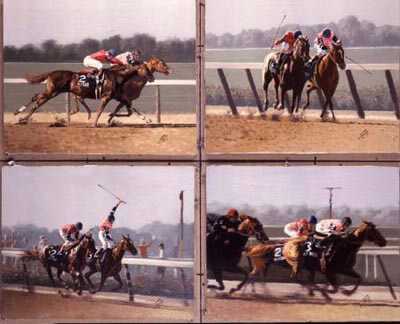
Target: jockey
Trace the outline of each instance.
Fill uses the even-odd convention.
[[[43,253],[45,248],[49,245],[49,243],[47,237],[44,235],[40,235],[39,242],[37,246],[38,251],[41,253]]]
[[[308,219],[302,218],[298,220],[287,224],[286,224],[284,228],[284,232],[290,237],[299,237],[304,235],[308,235],[311,231],[311,229],[310,222],[306,220]]]
[[[337,219],[328,219],[322,220],[317,224],[316,229],[316,233],[315,237],[318,239],[321,239],[320,244],[321,247],[324,247],[320,262],[321,270],[323,273],[326,271],[327,263],[331,256],[339,239],[346,234],[348,230],[352,223],[351,217],[343,217],[341,220]]]
[[[59,233],[59,234],[64,241],[64,242],[61,246],[59,252],[56,254],[59,256],[63,254],[64,250],[66,250],[74,244],[79,238],[80,230],[82,230],[83,226],[81,222],[77,222],[76,224],[66,224],[60,228]]]
[[[119,200],[117,204],[113,207],[108,216],[100,223],[98,236],[100,241],[101,241],[102,247],[98,250],[96,252],[93,257],[93,259],[98,258],[103,252],[111,251],[112,247],[113,249],[114,244],[113,240],[111,236],[111,231],[113,224],[115,220],[115,216],[114,215],[116,210],[121,203],[125,203],[124,201],[120,200]]]
[[[99,97],[100,93],[101,77],[103,73],[103,69],[110,68],[112,64],[123,65],[123,62],[116,58],[116,50],[112,49],[106,50],[103,49],[99,51],[86,56],[83,61],[83,66],[94,68],[98,70],[98,72],[96,75],[96,97]]]
[[[212,227],[212,231],[208,235],[209,239],[212,239],[216,241],[220,239],[222,237],[223,233],[230,232],[236,232],[241,222],[239,218],[239,214],[237,210],[233,208],[231,208],[227,211],[227,215],[219,216],[215,221]]]
[[[279,58],[274,67],[278,72],[282,64],[285,64],[287,60],[291,53],[292,53],[294,44],[297,38],[302,35],[302,31],[298,30],[294,32],[288,31],[279,39],[274,42],[274,47],[280,45],[281,45],[281,49],[279,53]]]
[[[143,62],[141,56],[142,58],[142,53],[139,49],[135,49],[135,50],[122,53],[116,56],[115,58],[120,61],[124,64],[127,65],[133,65],[133,66],[142,64]]]

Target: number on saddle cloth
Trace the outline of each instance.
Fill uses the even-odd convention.
[[[320,258],[323,248],[320,244],[320,241],[322,240],[319,240],[313,237],[311,237],[304,242],[303,247],[303,256],[307,257]]]
[[[276,262],[277,262],[285,260],[285,259],[283,255],[283,245],[281,246],[276,247],[273,251],[273,261]]]

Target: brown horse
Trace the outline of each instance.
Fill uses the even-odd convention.
[[[335,120],[335,117],[333,109],[332,98],[336,90],[339,80],[338,65],[340,69],[344,70],[346,67],[344,52],[341,41],[340,40],[333,43],[329,50],[328,54],[324,55],[316,64],[315,70],[312,77],[307,84],[307,101],[303,109],[303,115],[310,102],[310,93],[314,90],[321,89],[325,97],[325,102],[320,116],[322,120],[327,112],[328,104],[331,111],[333,120]]]
[[[53,267],[57,269],[57,279],[63,284],[65,288],[69,288],[67,282],[61,278],[62,273],[65,272],[70,274],[73,280],[74,290],[78,290],[79,295],[82,291],[82,287],[84,283],[82,273],[83,270],[86,265],[86,259],[88,255],[95,252],[95,244],[90,231],[80,237],[78,241],[66,249],[67,255],[64,260],[53,259],[50,255],[59,250],[59,246],[49,245],[44,250],[39,252],[37,255],[40,261],[46,270],[51,281],[54,287],[56,286],[51,269]]]
[[[307,37],[300,36],[295,42],[293,52],[285,64],[281,65],[280,70],[275,72],[272,71],[271,66],[278,61],[279,52],[269,53],[265,58],[262,72],[263,88],[265,92],[265,100],[264,113],[268,108],[269,104],[268,97],[268,86],[272,79],[274,79],[274,83],[276,99],[274,106],[274,108],[284,109],[284,98],[286,91],[293,89],[293,97],[291,113],[292,114],[296,103],[297,105],[297,110],[301,98],[301,94],[305,83],[305,73],[304,64],[309,58],[309,50],[310,46]],[[281,100],[279,97],[279,88],[281,88]]]
[[[89,271],[84,275],[90,287],[90,291],[94,294],[94,286],[90,278],[94,273],[99,272],[101,273],[101,281],[99,287],[97,291],[101,291],[102,288],[106,279],[111,276],[120,284],[115,290],[119,290],[123,285],[121,278],[119,274],[122,268],[122,264],[121,261],[126,251],[130,251],[132,255],[137,255],[137,250],[132,240],[127,236],[122,235],[122,238],[118,244],[112,249],[111,254],[108,258],[105,258],[103,263],[98,262],[94,261],[88,264],[89,266]]]
[[[349,295],[355,292],[361,282],[362,278],[354,269],[357,253],[363,244],[367,241],[372,242],[381,247],[386,246],[386,240],[372,222],[363,221],[361,224],[345,237],[335,237],[336,241],[331,254],[327,262],[325,274],[328,282],[334,287],[329,293],[336,293],[339,288],[336,277],[337,274],[342,274],[356,279],[356,285],[350,290],[342,290],[342,292]],[[270,244],[269,243],[256,245],[249,249],[247,255],[251,262],[252,268],[251,277],[260,274],[265,274],[267,269],[268,265],[275,263],[285,266],[292,266],[292,273],[297,273],[298,263],[288,262],[284,258],[282,244]],[[303,255],[300,261],[300,268],[309,271],[309,284],[307,284],[309,294],[313,296],[313,290],[318,289],[314,283],[315,275],[317,271],[321,271],[321,248],[313,237],[308,238],[310,239],[304,241],[302,249]],[[326,292],[320,291],[327,297]]]
[[[62,93],[69,92],[74,94],[79,102],[83,104],[88,113],[90,119],[90,110],[84,101],[85,98],[96,99],[95,85],[91,78],[86,78],[90,71],[86,70],[78,73],[70,71],[57,70],[47,73],[26,77],[27,81],[33,84],[42,82],[46,80],[46,84],[45,91],[39,94],[34,95],[29,103],[18,109],[15,114],[23,112],[29,105],[34,104],[30,112],[18,122],[22,124],[27,123],[30,117],[38,108],[51,99]],[[124,83],[132,77],[136,76],[142,79],[153,80],[152,72],[158,72],[168,74],[169,68],[164,61],[153,57],[147,62],[143,63],[140,69],[130,66],[115,66],[109,69],[103,71],[104,79],[100,98],[101,103],[97,110],[97,114],[93,126],[96,127],[101,114],[109,102],[113,99],[119,100],[120,99],[124,100],[120,90]]]

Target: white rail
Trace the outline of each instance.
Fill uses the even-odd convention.
[[[263,62],[239,62],[241,63],[235,62],[205,62],[205,69],[241,69],[239,70],[247,69],[257,69],[261,70],[263,67]],[[392,64],[361,64],[364,68],[371,71],[388,70],[400,70],[400,64],[396,63]],[[362,70],[361,66],[354,64],[346,64],[346,70]]]

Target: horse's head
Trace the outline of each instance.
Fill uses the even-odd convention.
[[[267,235],[266,235],[264,231],[263,226],[260,221],[256,218],[246,215],[241,215],[240,218],[241,222],[238,228],[238,231],[243,234],[249,235],[250,236],[254,235],[258,241],[259,241],[263,242],[268,240],[269,239]]]
[[[168,65],[166,64],[164,60],[155,57],[151,57],[146,63],[148,69],[153,73],[154,72],[158,72],[167,75],[169,75],[170,71],[170,69]]]
[[[92,233],[89,231],[83,235],[84,238],[82,243],[89,253],[95,253],[96,251],[95,241],[92,236]]]
[[[123,235],[122,236],[122,241],[123,248],[124,250],[128,250],[130,251],[132,255],[137,255],[137,250],[133,242],[129,236],[129,233],[127,236]]]
[[[296,58],[300,58],[304,61],[308,61],[310,58],[309,52],[310,48],[310,44],[308,38],[304,36],[299,36],[296,40],[293,46],[293,56]]]
[[[336,42],[332,42],[332,45],[329,51],[330,56],[334,62],[338,65],[340,69],[344,70],[346,67],[344,52],[341,41],[339,40]]]
[[[386,246],[387,242],[386,240],[380,232],[372,222],[364,221],[353,231],[353,235],[363,241],[366,240],[372,242],[377,245],[381,247],[382,247]]]

